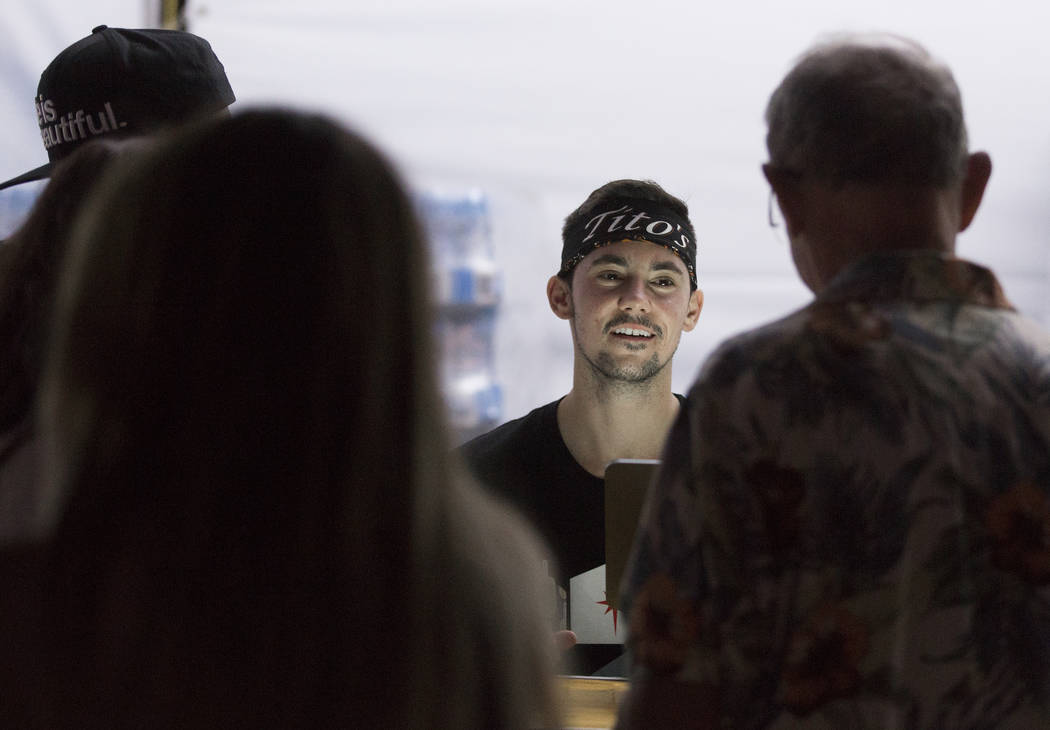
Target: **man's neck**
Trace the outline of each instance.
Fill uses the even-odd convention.
[[[953,190],[921,186],[904,187],[889,185],[855,183],[836,187],[818,186],[812,198],[807,234],[819,281],[817,289],[823,288],[843,267],[870,253],[895,250],[934,250],[954,253],[955,235],[959,228],[958,196]]]
[[[577,462],[587,471],[596,476],[603,476],[606,465],[615,458],[634,458],[655,459],[661,456],[666,436],[679,410],[679,403],[670,388],[670,372],[647,383],[639,384],[587,382],[582,384],[577,379],[572,389],[560,402],[558,408],[558,424],[563,440]]]

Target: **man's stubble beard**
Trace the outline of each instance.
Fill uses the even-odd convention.
[[[606,352],[600,352],[596,358],[592,359],[580,348],[580,353],[595,374],[610,382],[626,384],[640,384],[648,382],[663,370],[671,359],[661,363],[656,353],[649,359],[639,366],[624,366],[618,364],[613,356]]]
[[[658,354],[654,352],[652,356],[639,366],[624,366],[617,363],[615,358],[609,353],[602,351],[594,358],[589,357],[579,344],[579,339],[577,335],[576,319],[574,310],[572,322],[574,338],[578,355],[582,357],[599,380],[609,385],[634,386],[647,384],[659,374],[666,367],[670,364],[677,349],[677,346],[665,361],[660,362]]]

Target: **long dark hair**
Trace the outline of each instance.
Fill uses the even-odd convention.
[[[62,660],[51,675],[61,683],[56,720],[112,716],[111,699],[118,695],[130,724],[421,727],[524,724],[549,711],[542,618],[533,597],[517,594],[501,574],[525,570],[520,590],[533,590],[529,567],[541,559],[530,532],[460,479],[449,462],[430,346],[426,252],[411,204],[393,168],[370,143],[324,117],[260,109],[181,133],[122,170],[103,189],[82,222],[62,291],[42,416],[61,518],[51,559],[52,628]],[[455,629],[481,592],[502,591],[487,619],[503,626]],[[505,681],[480,657],[505,651],[521,663],[516,681]],[[507,549],[497,559],[479,557],[495,529]],[[472,706],[462,724],[450,724],[447,703]]]

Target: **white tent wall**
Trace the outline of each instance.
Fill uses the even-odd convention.
[[[786,244],[769,229],[766,218],[768,191],[758,167],[765,160],[763,110],[769,94],[796,56],[822,33],[841,30],[887,30],[914,37],[951,65],[963,91],[973,147],[990,150],[996,166],[982,211],[959,243],[959,253],[995,268],[1018,308],[1050,325],[1050,94],[1050,46],[1045,40],[1050,4],[1004,1],[977,15],[950,1],[889,0],[876,6],[835,0],[727,3],[605,0],[388,0],[382,4],[328,0],[288,3],[271,0],[187,0],[187,27],[210,39],[224,61],[242,105],[277,102],[325,110],[378,140],[416,185],[483,189],[491,200],[497,261],[505,275],[504,299],[497,330],[497,371],[505,392],[503,417],[511,418],[568,391],[572,356],[567,325],[548,312],[544,283],[558,265],[561,221],[594,187],[620,177],[652,178],[688,201],[699,238],[698,274],[707,299],[697,330],[684,336],[674,367],[674,388],[684,392],[709,350],[723,337],[798,307],[810,297],[794,276]]]
[[[568,326],[548,311],[544,283],[558,266],[561,221],[592,189],[613,178],[651,177],[688,202],[699,239],[698,274],[707,299],[697,330],[683,336],[674,371],[674,389],[684,393],[706,355],[724,337],[797,308],[810,298],[794,274],[786,244],[766,223],[768,190],[758,168],[764,160],[764,102],[795,56],[824,32],[842,30],[889,30],[916,38],[952,67],[963,92],[973,148],[989,150],[996,166],[981,212],[959,243],[959,253],[994,268],[1017,307],[1050,326],[1050,98],[1050,45],[1045,41],[1050,5],[1036,0],[1005,0],[977,15],[949,1],[887,0],[877,6],[833,0],[727,3],[605,0],[391,0],[379,4],[338,0],[185,0],[186,28],[207,38],[222,59],[239,100],[234,108],[275,103],[328,112],[370,136],[393,157],[414,187],[452,191],[480,188],[489,198],[497,260],[505,285],[496,334],[496,371],[504,391],[503,418],[511,418],[568,391],[572,357]],[[139,25],[158,15],[150,2],[57,2],[44,0],[5,6],[2,64],[3,179],[45,160],[30,105],[39,73],[56,52],[98,24]]]

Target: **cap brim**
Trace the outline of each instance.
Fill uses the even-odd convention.
[[[50,162],[0,184],[0,190],[17,185],[50,177],[51,173],[52,165]]]

